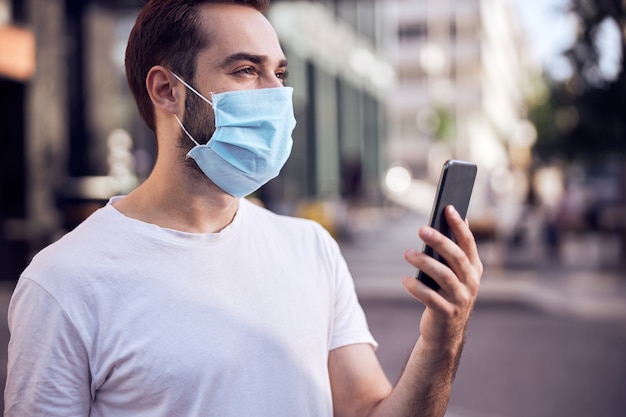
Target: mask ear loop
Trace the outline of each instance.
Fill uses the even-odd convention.
[[[182,123],[177,115],[174,115],[178,123],[186,135],[193,141],[196,146],[200,146],[200,145],[190,134],[186,129]]]
[[[176,74],[171,71],[169,72],[179,81],[198,96],[209,104],[213,107],[213,103],[197,91],[180,77]],[[201,146],[192,136],[186,129],[177,115],[175,115],[176,120],[186,135],[193,141],[196,146]]]
[[[179,81],[189,89],[213,107],[213,103],[208,99],[205,97],[191,86],[180,77],[176,74],[170,71],[171,74]]]

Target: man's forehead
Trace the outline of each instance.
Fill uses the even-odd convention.
[[[227,60],[231,61],[255,57],[255,61],[260,59],[281,61],[286,60],[275,31],[271,24],[262,13],[251,7],[233,4],[206,4],[202,11],[202,24],[208,38],[208,50],[215,55],[211,57],[220,61]]]
[[[199,14],[203,24],[209,30],[214,29],[227,29],[227,32],[233,32],[235,28],[244,28],[253,23],[258,25],[263,24],[268,26],[273,29],[271,25],[263,13],[251,6],[235,3],[204,3],[200,5]]]

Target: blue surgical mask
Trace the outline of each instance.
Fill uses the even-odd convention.
[[[192,158],[207,177],[224,191],[236,197],[243,197],[252,193],[278,175],[290,155],[293,143],[291,135],[296,124],[292,101],[293,87],[283,87],[234,91],[210,95],[212,100],[207,99],[178,76],[172,73],[176,78],[195,94],[212,106],[215,116],[215,132],[206,144],[199,144],[186,129],[179,118],[175,116],[182,129],[195,145],[187,154],[187,158]]]

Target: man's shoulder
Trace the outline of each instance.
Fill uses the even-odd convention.
[[[259,222],[265,222],[287,232],[297,230],[304,231],[308,231],[312,233],[318,233],[327,234],[326,230],[317,221],[310,219],[287,214],[283,214],[272,211],[260,205],[248,201],[246,204],[248,206],[247,211],[252,219]]]
[[[115,233],[116,229],[115,221],[111,207],[104,206],[94,212],[74,228],[66,232],[65,234],[42,250],[42,252],[51,251],[60,251],[69,249],[74,247],[78,250],[91,243],[101,242],[109,235]]]
[[[76,272],[84,269],[86,265],[94,264],[94,257],[102,259],[102,256],[98,252],[114,245],[106,243],[115,240],[116,228],[107,211],[109,211],[106,207],[96,211],[75,228],[39,251],[34,257],[23,273],[31,278],[35,278],[40,275],[71,276]]]
[[[312,250],[334,255],[339,252],[338,245],[332,234],[318,222],[311,219],[276,213],[261,207],[255,207],[250,210],[246,210],[247,220],[246,233],[250,233],[259,234],[274,241],[276,246],[281,245],[284,250],[298,251],[303,250]]]

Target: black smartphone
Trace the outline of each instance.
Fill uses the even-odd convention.
[[[438,230],[443,234],[454,240],[454,238],[445,219],[444,211],[446,206],[453,205],[464,220],[466,216],[477,171],[477,165],[473,163],[459,160],[448,160],[443,165],[431,214],[429,222],[430,226]],[[419,270],[416,278],[437,292],[440,287],[431,277]],[[424,245],[423,252],[443,263],[447,264],[445,260],[435,251],[429,245]]]

